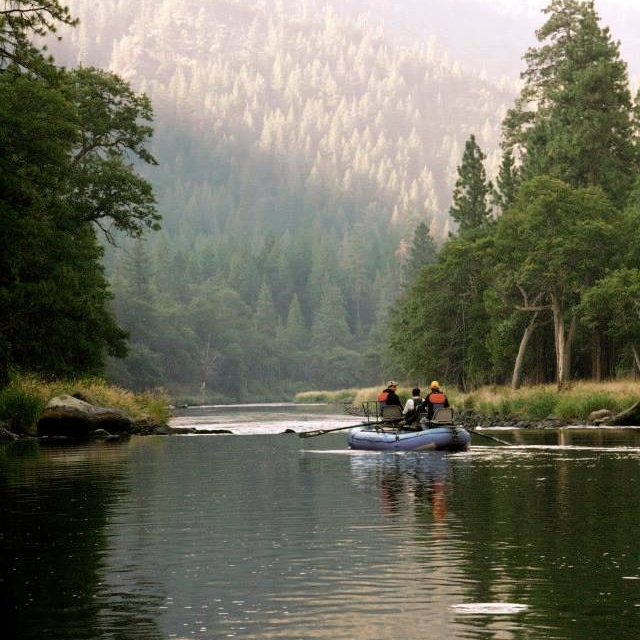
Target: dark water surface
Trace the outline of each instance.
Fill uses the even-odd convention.
[[[608,640],[640,637],[640,433],[633,429],[569,429],[541,432],[485,431],[517,445],[509,448],[474,435],[469,453],[379,454],[346,450],[346,431],[305,439],[280,432],[358,423],[357,419],[318,414],[313,408],[257,407],[191,410],[176,420],[176,424],[229,428],[235,434],[133,438],[126,443],[55,446],[25,441],[0,449],[0,593],[3,638],[61,640],[193,638],[352,638],[375,639],[454,638],[529,639],[539,638]]]

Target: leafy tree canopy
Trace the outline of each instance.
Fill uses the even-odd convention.
[[[102,266],[103,251],[97,241],[95,227],[101,227],[110,238],[110,226],[135,237],[147,229],[157,227],[158,218],[150,185],[134,172],[133,159],[153,164],[153,158],[145,148],[152,128],[139,122],[152,120],[150,102],[143,96],[136,96],[125,82],[111,74],[92,69],[69,71],[57,67],[30,44],[32,38],[55,30],[56,22],[75,24],[67,9],[54,2],[14,2],[5,2],[0,16],[0,232],[0,385],[7,382],[9,367],[25,368],[48,375],[65,376],[101,372],[106,355],[124,356],[126,332],[118,327],[109,308],[112,297]]]

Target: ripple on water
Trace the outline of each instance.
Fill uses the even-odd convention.
[[[520,613],[527,610],[529,606],[522,604],[498,602],[482,602],[480,603],[463,603],[450,606],[452,611],[461,614],[477,614],[490,615],[511,614]]]

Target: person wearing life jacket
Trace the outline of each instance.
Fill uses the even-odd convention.
[[[378,402],[380,403],[380,407],[387,405],[396,405],[402,408],[402,404],[400,399],[396,392],[398,386],[397,382],[393,381],[389,381],[386,387],[378,396]]]
[[[442,391],[438,382],[434,380],[430,385],[430,391],[426,397],[422,405],[422,410],[427,412],[427,419],[431,420],[436,409],[449,407],[449,402],[446,395]]]

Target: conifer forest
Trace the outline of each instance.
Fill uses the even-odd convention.
[[[485,384],[529,384],[626,376],[640,371],[640,119],[640,109],[618,41],[598,15],[597,1],[551,0],[540,15],[534,45],[524,49],[521,82],[495,81],[465,71],[430,39],[401,41],[366,16],[366,3],[349,2],[353,14],[331,3],[173,0],[71,0],[67,9],[55,0],[0,0],[0,386],[17,371],[64,377],[99,375],[134,391],[154,388],[237,400],[291,397],[295,391],[377,385],[390,377],[417,384],[433,377],[466,390]]]

